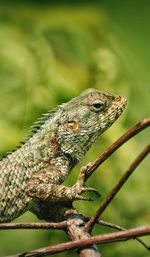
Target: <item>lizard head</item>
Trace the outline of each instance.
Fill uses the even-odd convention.
[[[61,106],[62,110],[61,116],[59,120],[58,133],[58,141],[60,148],[64,153],[69,155],[73,158],[78,162],[85,154],[97,137],[111,126],[118,117],[120,116],[124,109],[126,104],[126,100],[120,96],[107,93],[94,89],[88,89],[82,93],[82,94]]]

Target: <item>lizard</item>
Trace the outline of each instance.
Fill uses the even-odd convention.
[[[74,185],[70,186],[64,186],[63,183],[73,169],[83,157],[99,135],[109,128],[121,114],[125,108],[126,104],[126,99],[118,95],[112,94],[95,89],[89,88],[68,102],[60,105],[55,109],[42,116],[41,120],[36,122],[32,127],[35,131],[19,148],[12,152],[7,154],[0,162],[0,223],[9,222],[13,220],[24,213],[29,210],[40,217],[40,209],[49,207],[53,216],[53,209],[60,201],[64,202],[78,200],[90,200],[81,194],[87,192],[92,192],[99,193],[93,188],[86,187],[84,181],[84,176],[80,175]]]

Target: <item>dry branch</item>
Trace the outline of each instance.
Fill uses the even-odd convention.
[[[109,227],[119,231],[126,231],[126,229],[125,228],[115,224],[102,220],[99,220],[95,223],[97,224]],[[149,246],[141,239],[137,237],[133,238],[140,243],[140,244],[144,246],[144,248],[148,250],[149,252],[150,250],[150,246]]]
[[[58,222],[42,223],[23,223],[25,224],[21,223],[6,223],[0,224],[0,230],[17,229],[55,229],[62,230],[67,228],[67,221],[61,221],[63,222]]]
[[[89,238],[77,240],[70,242],[63,243],[56,245],[39,249],[25,253],[11,256],[9,257],[20,257],[24,256],[25,257],[46,256],[52,254],[54,254],[68,250],[75,249],[83,247],[86,247],[93,244],[102,244],[116,242],[123,241],[140,236],[143,236],[150,235],[150,226],[146,226],[148,227],[139,227],[134,229],[130,229],[125,231],[121,231],[107,234],[95,236],[93,236]]]
[[[21,229],[49,229],[62,230],[66,230],[67,228],[67,220],[60,222],[42,223],[6,223],[0,224],[0,230]],[[97,224],[105,226],[121,231],[125,231],[126,229],[122,227],[115,224],[113,224],[107,221],[100,220],[95,223]],[[135,240],[136,240],[140,243],[149,251],[150,251],[150,247],[145,244],[140,238],[135,238]],[[87,222],[88,219],[84,217]],[[69,224],[68,226],[68,231],[69,229]]]
[[[86,171],[86,180],[90,177],[95,170],[107,159],[120,147],[131,138],[148,127],[150,126],[150,118],[146,118],[148,119],[144,119],[139,122],[132,127],[124,134],[109,147],[93,162],[85,167]]]
[[[97,211],[88,222],[86,226],[85,227],[86,231],[91,231],[96,222],[96,221],[104,211],[109,204],[113,199],[115,196],[119,191],[127,180],[135,170],[138,166],[143,160],[150,152],[150,145],[144,148],[144,149],[134,161],[130,166],[128,169],[115,186],[104,200],[100,206]]]

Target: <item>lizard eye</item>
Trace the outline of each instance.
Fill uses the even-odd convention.
[[[92,105],[91,105],[93,110],[97,112],[103,110],[105,107],[105,103],[102,101],[98,99],[96,101],[95,99],[92,103]]]

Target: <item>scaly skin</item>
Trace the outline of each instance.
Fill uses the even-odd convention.
[[[79,96],[60,106],[54,111],[47,114],[41,121],[41,126],[38,122],[34,127],[39,127],[35,133],[18,149],[10,154],[0,162],[0,222],[7,222],[12,220],[24,213],[25,211],[30,210],[39,216],[43,207],[52,206],[60,202],[67,202],[84,198],[81,194],[86,191],[96,191],[93,189],[84,187],[84,176],[80,176],[76,183],[71,187],[66,187],[62,184],[65,180],[72,169],[82,158],[98,136],[111,126],[116,119],[120,116],[126,104],[126,100],[122,97],[103,92],[93,89],[88,89]],[[56,215],[52,211],[52,216]]]

